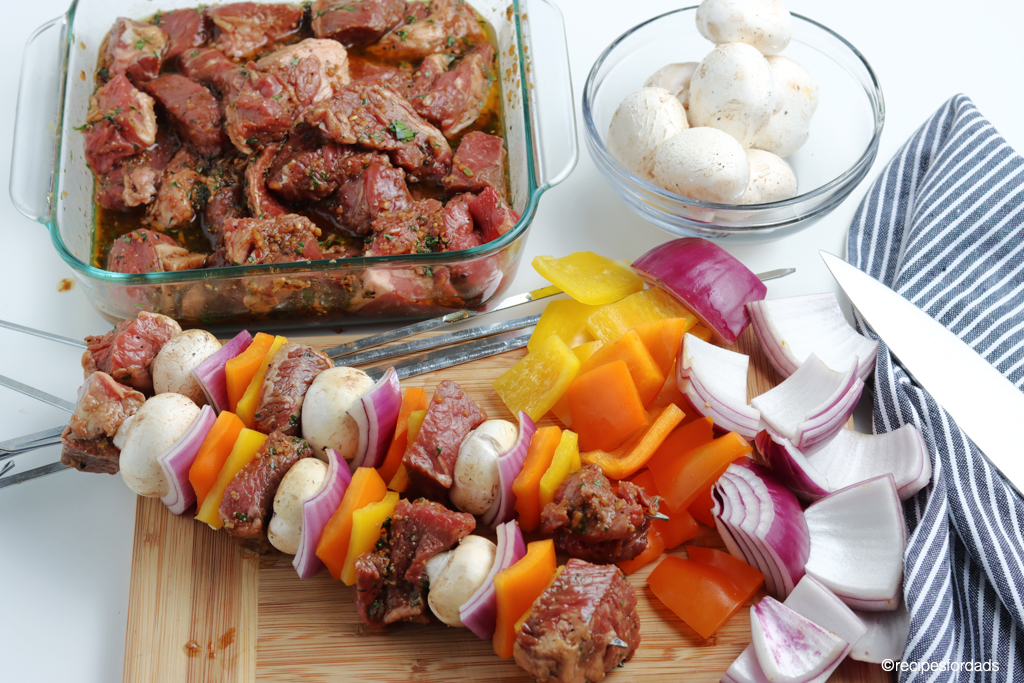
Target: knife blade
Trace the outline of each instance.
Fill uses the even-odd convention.
[[[931,394],[979,449],[1018,492],[1024,490],[1024,460],[1020,456],[1020,440],[1013,430],[998,427],[1018,424],[1024,414],[1024,394],[968,345],[925,312],[891,289],[838,257],[821,250],[822,258],[840,286],[864,318],[917,383]]]

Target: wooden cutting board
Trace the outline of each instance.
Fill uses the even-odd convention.
[[[497,680],[527,682],[532,679],[513,662],[495,657],[490,641],[482,641],[465,629],[451,629],[438,622],[427,625],[396,625],[382,631],[370,631],[360,622],[353,604],[353,590],[325,574],[300,582],[291,564],[291,557],[278,554],[262,557],[242,550],[227,537],[194,520],[191,511],[177,518],[157,499],[139,497],[137,505],[124,668],[125,682],[251,683],[255,681],[378,682]],[[655,562],[629,577],[637,592],[642,642],[633,659],[604,679],[610,683],[661,681],[700,683],[717,681],[750,640],[748,610],[742,609],[710,639],[704,640],[662,605],[644,583]],[[430,392],[443,379],[455,380],[494,418],[513,418],[490,387],[493,380],[525,354],[523,349],[405,380],[402,386],[423,386]],[[733,349],[752,355],[748,383],[751,397],[764,392],[779,381],[748,330]],[[830,680],[845,683],[874,683],[892,680],[880,667],[846,659]],[[725,549],[716,531],[703,526],[692,544]],[[323,349],[328,339],[295,340]],[[681,547],[672,554],[686,555]]]

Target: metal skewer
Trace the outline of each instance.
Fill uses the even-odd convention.
[[[365,372],[375,381],[381,378],[389,367],[394,367],[399,379],[403,379],[483,358],[526,346],[534,329],[532,326],[520,331],[507,332],[487,339],[460,344],[452,347],[429,353],[417,355],[396,363],[390,363],[366,369]]]
[[[0,445],[7,448],[0,449],[0,460],[5,460],[24,452],[45,446],[60,443],[59,439],[53,440],[54,432],[58,437],[63,431],[63,427],[42,431],[7,441]],[[66,470],[71,469],[60,461],[13,475],[6,475],[16,464],[9,459],[0,470],[0,489],[43,476]],[[0,386],[4,386],[40,401],[73,413],[76,408],[75,404],[4,376],[0,375]]]
[[[609,641],[609,645],[616,647],[623,648],[627,648],[629,647],[627,643],[621,639],[616,637]]]
[[[649,520],[664,521],[670,521],[670,518],[666,515],[657,511],[652,513],[645,513],[644,517]]]
[[[80,348],[86,348],[86,344],[83,340],[74,339],[32,328],[7,321],[0,320],[0,328],[4,328],[24,333],[53,341]]]

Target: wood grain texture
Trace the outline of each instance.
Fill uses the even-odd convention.
[[[261,558],[243,552],[228,539],[185,515],[175,518],[157,499],[138,499],[125,664],[125,681],[220,681],[239,683],[271,681],[349,682],[491,680],[528,682],[531,678],[512,661],[496,658],[489,641],[481,641],[465,629],[451,629],[437,622],[427,625],[398,625],[382,631],[369,630],[357,619],[352,590],[324,575],[303,582],[297,578],[289,556],[276,554]],[[749,644],[749,620],[744,608],[710,639],[704,640],[657,601],[644,582],[655,565],[649,565],[629,578],[637,590],[642,643],[631,662],[610,674],[609,683],[640,681],[701,683],[718,681],[731,662]],[[490,387],[492,381],[525,354],[524,349],[403,381],[404,386],[423,386],[430,392],[443,378],[458,381],[492,418],[512,418]],[[751,396],[761,394],[779,381],[748,330],[734,348],[752,356],[748,382]],[[880,683],[891,679],[879,667],[846,660],[830,680],[840,683]],[[716,531],[702,527],[700,535],[689,543],[724,549]],[[338,340],[296,339],[323,348]],[[681,547],[671,554],[686,556]]]

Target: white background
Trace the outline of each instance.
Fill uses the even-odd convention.
[[[118,681],[122,674],[135,498],[118,477],[67,472],[0,491],[0,679],[7,681]],[[922,122],[952,95],[964,91],[1016,149],[1024,149],[1024,96],[1022,90],[1024,4],[1017,0],[957,2],[946,0],[790,0],[788,7],[835,30],[858,48],[875,69],[885,97],[886,119],[879,155],[869,181]],[[585,150],[580,131],[581,159],[570,179],[543,196],[519,274],[509,293],[525,291],[544,284],[528,264],[538,254],[561,255],[584,248],[630,260],[666,238],[664,234],[634,216],[606,186]],[[0,318],[78,338],[105,331],[109,326],[91,307],[79,289],[58,293],[58,282],[72,273],[53,250],[46,229],[16,213],[5,191],[0,191]],[[769,285],[769,297],[834,289],[834,285],[817,256],[818,248],[843,254],[846,230],[867,182],[833,213],[803,233],[769,245],[730,249],[755,272],[785,266],[797,266],[798,274]],[[587,72],[597,55],[628,26],[683,5],[663,0],[560,0],[566,23],[577,106]],[[67,10],[66,0],[2,1],[0,17],[0,93],[0,187],[7,188],[22,48],[32,29]],[[0,373],[71,400],[81,379],[78,350],[0,330]],[[64,413],[0,388],[0,440],[60,424]],[[19,459],[17,471],[58,458],[53,447],[35,457]]]

